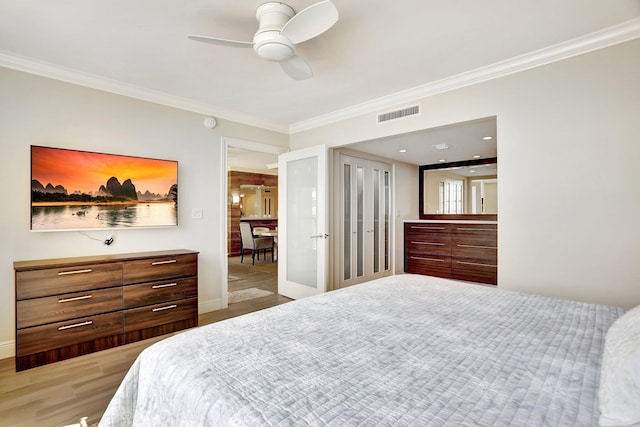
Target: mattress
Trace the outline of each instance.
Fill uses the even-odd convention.
[[[134,362],[104,414],[99,426],[361,426],[365,425],[394,426],[595,426],[599,415],[597,392],[601,357],[606,332],[615,319],[623,314],[623,309],[497,289],[426,276],[398,275],[315,296],[184,332],[150,346]]]

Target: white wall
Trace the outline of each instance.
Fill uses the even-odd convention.
[[[320,143],[338,146],[394,134],[413,131],[490,116],[497,116],[499,173],[499,287],[503,288],[628,307],[640,304],[640,220],[640,77],[640,39],[527,71],[423,99],[420,115],[384,125],[376,125],[374,113],[292,135],[291,148],[296,149]]]
[[[219,308],[221,296],[220,276],[225,257],[220,252],[223,237],[219,234],[222,219],[220,171],[223,167],[221,159],[221,137],[225,136],[287,147],[289,136],[221,120],[214,130],[205,129],[201,115],[0,68],[0,168],[3,196],[0,212],[0,233],[2,240],[0,252],[0,358],[13,356],[14,324],[14,284],[13,261],[23,260],[184,248],[199,251],[199,292],[201,312]],[[179,227],[167,229],[116,230],[114,244],[107,246],[75,232],[34,233],[29,231],[30,209],[30,144],[174,160],[179,160]],[[203,208],[203,220],[191,220],[191,208]],[[87,234],[102,240],[109,233],[96,231]]]

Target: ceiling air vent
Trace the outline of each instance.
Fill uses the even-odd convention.
[[[420,110],[419,105],[415,105],[410,107],[390,112],[379,114],[377,117],[377,123],[381,123],[402,118],[419,114]]]

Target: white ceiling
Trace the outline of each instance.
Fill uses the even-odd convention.
[[[375,103],[394,95],[410,93],[414,90],[524,55],[542,55],[540,50],[569,41],[569,45],[600,47],[640,36],[640,0],[549,0],[527,1],[505,0],[405,0],[393,2],[386,0],[333,0],[340,14],[338,22],[327,32],[298,46],[298,54],[307,60],[314,70],[314,78],[302,81],[291,80],[276,64],[259,59],[252,49],[235,49],[190,41],[185,36],[192,33],[250,41],[256,29],[255,10],[262,0],[231,1],[227,0],[67,0],[53,1],[31,0],[0,0],[0,65],[120,93],[284,132],[290,132],[310,126],[319,118]],[[288,4],[298,11],[316,2],[312,0],[289,0]]]

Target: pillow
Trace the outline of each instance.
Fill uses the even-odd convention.
[[[625,426],[636,423],[640,423],[640,305],[627,312],[615,321],[607,333],[605,341],[598,394],[601,414],[599,420],[600,426]]]

